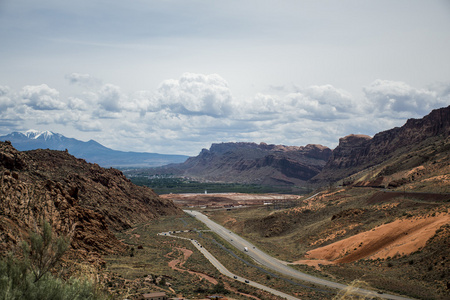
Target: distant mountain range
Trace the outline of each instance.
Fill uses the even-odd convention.
[[[365,185],[396,185],[387,174],[391,174],[398,170],[408,170],[422,165],[433,160],[449,151],[450,121],[450,106],[434,110],[428,115],[420,119],[409,119],[403,126],[377,133],[373,138],[365,135],[349,135],[339,139],[339,145],[333,150],[321,145],[308,145],[303,147],[247,143],[228,143],[212,144],[210,149],[203,149],[198,156],[189,158],[184,163],[127,172],[129,176],[156,175],[170,175],[190,178],[202,181],[272,185],[303,186],[326,186],[339,181],[348,183],[356,180],[356,174],[365,170],[372,172],[377,165],[381,170],[376,174],[372,174],[372,178]],[[377,182],[372,182],[376,176]],[[445,163],[449,162],[444,158]]]
[[[132,171],[126,173],[131,176],[165,174],[183,177],[188,177],[196,180],[205,181],[269,185],[273,186],[282,185],[292,186],[297,185],[303,186],[310,179],[320,172],[330,157],[332,150],[322,145],[291,146],[249,143],[242,142],[236,143],[226,143],[212,144],[209,150],[204,148],[198,156],[189,158],[185,163],[169,165],[157,168]]]
[[[387,174],[392,174],[395,170],[416,168],[449,150],[450,122],[450,106],[435,110],[421,119],[409,119],[402,127],[398,127],[378,133],[373,137],[362,135],[349,135],[340,139],[337,147],[333,150],[321,145],[293,146],[274,145],[239,142],[212,144],[209,150],[204,148],[197,157],[178,155],[167,155],[152,153],[142,153],[117,151],[107,148],[92,140],[84,142],[48,131],[40,132],[31,130],[24,133],[16,132],[0,137],[1,141],[9,140],[15,148],[22,151],[36,149],[67,150],[73,155],[104,167],[142,167],[138,170],[123,171],[129,176],[170,175],[178,177],[186,177],[201,181],[271,185],[301,186],[323,186],[339,181],[348,183],[356,180],[355,174],[380,167],[379,176],[384,175],[385,179],[379,178],[376,184],[389,185]],[[433,150],[425,153],[425,148]]]
[[[24,133],[18,132],[13,132],[4,136],[0,136],[0,141],[10,141],[15,148],[20,151],[25,151],[39,149],[47,149],[64,151],[67,149],[69,153],[78,158],[82,158],[91,163],[96,163],[103,167],[114,167],[118,168],[133,167],[155,167],[175,163],[185,162],[188,156],[140,152],[129,152],[113,150],[104,146],[93,140],[86,142],[71,138],[66,137],[60,134],[49,131],[42,131],[30,130]]]

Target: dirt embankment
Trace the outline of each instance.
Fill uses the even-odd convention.
[[[431,238],[440,227],[450,223],[450,214],[438,214],[438,215],[420,218],[412,218],[397,220],[391,223],[385,224],[368,231],[353,236],[326,246],[315,249],[306,253],[305,259],[294,262],[294,264],[305,264],[317,266],[319,264],[326,264],[347,263],[362,259],[384,259],[398,255],[407,255],[416,251],[425,246],[427,240]]]

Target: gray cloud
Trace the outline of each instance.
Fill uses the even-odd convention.
[[[69,83],[79,85],[85,87],[91,88],[92,87],[96,87],[101,85],[101,80],[94,77],[88,74],[75,73],[71,73],[65,77],[69,82]]]

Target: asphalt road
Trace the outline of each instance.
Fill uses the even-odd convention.
[[[173,235],[169,232],[163,232],[158,235],[168,236],[183,239],[190,240],[195,247],[207,258],[220,273],[233,279],[244,283],[254,287],[260,289],[289,300],[300,300],[300,299],[290,295],[282,292],[260,284],[249,280],[245,278],[237,276],[231,272],[224,266],[208,251],[197,241],[186,238]]]
[[[235,247],[243,252],[252,258],[257,262],[267,268],[290,277],[330,288],[343,289],[348,287],[346,285],[326,280],[303,273],[288,266],[286,262],[276,259],[260,250],[254,245],[232,232],[211,220],[206,216],[198,211],[184,210],[184,212],[196,218],[204,223],[213,231],[226,240]],[[386,299],[402,300],[412,299],[388,294],[379,294],[373,291],[362,289],[357,289],[357,292],[362,295],[369,296],[373,296]],[[247,247],[248,251],[244,251],[245,247]]]

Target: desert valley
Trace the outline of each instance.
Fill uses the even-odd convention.
[[[351,135],[339,138],[339,144],[334,150],[321,145],[289,146],[248,143],[220,143],[200,151],[199,155],[180,162],[182,156],[157,158],[170,164],[155,166],[147,155],[144,167],[106,168],[71,154],[71,150],[38,149],[21,151],[9,140],[0,141],[0,251],[2,255],[0,286],[0,299],[16,299],[20,289],[27,291],[29,299],[39,299],[53,280],[62,286],[75,286],[73,295],[61,288],[72,299],[213,299],[450,299],[450,106],[432,111],[421,119],[410,119],[402,126],[381,132],[373,136]],[[63,251],[58,241],[64,240],[68,246]],[[268,254],[269,264],[261,258]],[[210,225],[211,220],[221,226]]]

